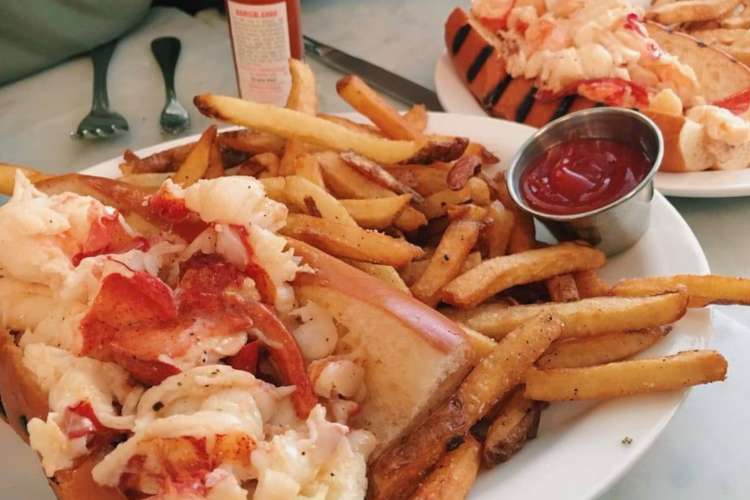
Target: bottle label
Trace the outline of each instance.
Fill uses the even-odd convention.
[[[240,98],[281,106],[285,105],[291,86],[291,78],[288,67],[288,60],[291,56],[286,3],[282,2],[265,5],[250,5],[228,0],[227,6],[239,86]]]

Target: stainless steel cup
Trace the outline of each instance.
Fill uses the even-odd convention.
[[[638,112],[622,108],[607,108],[601,107],[576,112],[554,121],[539,130],[525,142],[511,160],[507,173],[508,188],[512,197],[521,208],[532,214],[547,227],[558,240],[583,240],[600,249],[608,255],[617,254],[633,246],[646,231],[650,218],[650,207],[654,192],[653,179],[662,160],[663,152],[663,139],[660,130],[649,118]],[[531,161],[554,145],[574,139],[607,139],[627,144],[642,149],[653,164],[644,179],[627,194],[607,205],[591,211],[567,215],[548,214],[529,207],[521,193],[520,184],[521,174]]]

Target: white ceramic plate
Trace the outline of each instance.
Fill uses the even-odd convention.
[[[709,198],[714,197],[734,197],[750,195],[750,168],[733,171],[709,171],[685,173],[658,173],[655,179],[655,187],[664,194],[670,196]],[[483,116],[488,116],[474,98],[455,71],[448,55],[444,52],[437,62],[435,73],[435,84],[438,97],[442,105],[447,112]]]
[[[581,500],[594,498],[621,476],[647,449],[672,417],[687,392],[680,392],[629,398],[603,403],[563,403],[553,405],[543,414],[539,437],[531,442],[509,462],[482,474],[470,496],[474,500],[487,500],[501,498],[531,500]],[[605,278],[612,280],[628,276],[682,273],[709,273],[707,261],[695,237],[683,219],[661,194],[655,195],[649,230],[635,247],[610,261],[603,272]],[[517,148],[533,131],[531,127],[485,117],[443,114],[430,114],[430,129],[438,133],[464,135],[484,144],[506,161]],[[0,498],[25,498],[52,499],[33,455],[12,433],[7,426],[0,426],[0,445],[6,457],[14,457],[11,463],[0,469]],[[659,355],[707,346],[711,336],[710,311],[704,309],[690,311],[678,324],[672,333],[646,354]],[[86,172],[106,176],[117,176],[119,157],[90,168]],[[196,135],[145,149],[138,154],[147,154],[195,139]],[[621,442],[625,435],[633,439],[632,444],[625,446]],[[684,446],[689,449],[689,435]]]

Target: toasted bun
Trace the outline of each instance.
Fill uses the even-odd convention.
[[[359,336],[366,360],[366,385],[368,393],[360,413],[355,417],[354,426],[371,430],[379,440],[375,455],[395,439],[403,435],[424,414],[449,395],[457,386],[469,370],[472,363],[473,351],[464,331],[454,322],[408,295],[355,268],[304,243],[289,238],[290,245],[316,273],[299,273],[294,285],[296,294],[299,301],[311,300],[329,310],[340,323]]]
[[[46,419],[49,410],[47,393],[38,385],[35,375],[25,367],[22,361],[22,350],[15,344],[13,336],[6,331],[0,331],[0,395],[8,423],[28,444],[27,422],[33,418]],[[91,470],[101,457],[101,452],[82,459],[73,469],[58,472],[49,481],[51,487],[60,500],[125,500],[125,496],[116,490],[98,485],[91,476]]]
[[[662,113],[651,110],[643,111],[661,130],[664,142],[664,155],[660,170],[667,172],[682,172],[706,170],[711,167],[712,159],[707,153],[703,143],[703,127],[697,123],[682,116]]]

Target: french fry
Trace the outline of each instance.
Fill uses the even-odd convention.
[[[475,155],[463,156],[455,161],[445,179],[448,188],[455,190],[463,188],[470,179],[480,171],[482,164],[481,159]],[[489,200],[489,189],[485,184],[484,188],[487,190],[486,196]]]
[[[540,281],[556,275],[601,267],[606,261],[603,253],[587,246],[568,242],[546,248],[531,250],[522,253],[494,258],[483,262],[475,268],[457,277],[443,289],[442,299],[451,304],[462,307],[473,307],[495,294],[514,286]]]
[[[325,185],[320,167],[315,157],[309,154],[303,154],[302,156],[298,157],[294,167],[295,169],[295,175],[305,178],[325,190]]]
[[[29,167],[11,164],[0,163],[0,194],[8,196],[12,195],[15,184],[15,179],[18,171],[22,173],[33,183],[50,177],[52,176],[36,170]]]
[[[375,264],[353,260],[346,261],[351,265],[373,276],[390,285],[394,288],[411,296],[411,292],[404,282],[399,274],[394,267],[380,264]]]
[[[135,153],[128,149],[123,154],[123,161],[119,166],[123,174],[148,173],[173,172],[185,159],[195,145],[194,142],[161,151],[144,158],[138,157]]]
[[[340,198],[350,198],[359,199],[397,196],[394,192],[374,182],[357,171],[341,159],[337,153],[328,151],[314,154],[321,167],[326,185],[332,192]],[[428,222],[426,218],[421,212],[408,205],[397,217],[393,225],[407,232],[415,230]]]
[[[377,137],[385,138],[385,136],[378,128],[371,124],[357,122],[348,118],[336,115],[332,115],[323,113],[319,113],[317,116],[328,121],[338,124],[348,129],[353,131],[370,135]]]
[[[504,174],[500,174],[490,184],[495,190],[498,198],[505,208],[513,212],[515,224],[511,233],[508,245],[508,253],[516,253],[528,250],[534,248],[536,244],[535,230],[533,217],[518,206],[510,195]]]
[[[478,220],[458,219],[450,223],[443,236],[425,271],[411,287],[413,295],[426,304],[434,307],[439,301],[442,288],[460,273],[467,257],[476,243],[482,224]]]
[[[471,156],[477,156],[482,159],[482,164],[487,166],[496,164],[500,162],[500,159],[486,148],[486,147],[479,143],[474,142],[470,142],[467,146],[462,156],[462,157]]]
[[[468,138],[449,136],[427,135],[423,141],[419,141],[423,146],[417,153],[406,161],[406,163],[423,164],[431,164],[438,161],[445,162],[449,162],[460,158],[468,145]]]
[[[504,207],[500,201],[496,200],[491,202],[488,208],[488,215],[491,221],[483,230],[482,236],[484,244],[486,248],[486,254],[488,258],[498,257],[506,254],[512,231],[514,227],[514,216],[512,212]]]
[[[218,142],[222,147],[254,155],[265,153],[273,153],[278,156],[283,152],[286,141],[277,135],[244,129],[223,132],[218,135]]]
[[[480,465],[480,445],[474,438],[469,435],[464,440],[462,444],[455,449],[445,454],[435,467],[420,485],[411,500],[456,500],[465,498],[473,485]]]
[[[465,260],[464,264],[461,269],[461,272],[465,272],[475,267],[481,263],[482,259],[481,252],[477,251],[473,251],[475,252],[470,253]]]
[[[425,259],[415,260],[410,262],[401,268],[400,268],[399,272],[406,285],[410,287],[415,283],[424,272],[429,264],[430,260],[429,258],[423,258]]]
[[[285,176],[294,174],[297,161],[300,156],[307,154],[307,149],[304,143],[297,139],[289,139],[286,144],[283,154],[280,159],[279,170],[279,175]]]
[[[204,115],[224,121],[253,128],[257,130],[274,134],[289,139],[296,139],[339,151],[352,150],[380,163],[397,163],[417,156],[423,146],[421,142],[384,139],[353,131],[335,123],[296,111],[225,96],[204,94],[194,97],[194,104]],[[425,156],[427,151],[419,157]]]
[[[347,75],[340,79],[335,86],[339,95],[356,110],[368,118],[389,138],[404,140],[417,140],[422,138],[422,134],[407,120],[398,113],[398,111],[364,82],[361,78],[355,75]]]
[[[472,347],[475,357],[476,362],[477,362],[486,356],[490,354],[497,344],[495,340],[463,325],[461,325]]]
[[[286,225],[281,232],[286,235],[303,241],[335,256],[379,264],[391,265],[398,267],[422,255],[422,249],[403,240],[393,238],[378,232],[365,230],[358,227],[308,215],[298,214],[289,214]]]
[[[392,196],[381,198],[359,199],[343,199],[339,200],[349,214],[361,227],[371,229],[383,229],[391,225],[396,217],[407,207],[412,195],[404,194],[406,195]]]
[[[689,297],[689,307],[701,307],[711,304],[739,304],[750,305],[750,279],[715,275],[676,275],[670,276],[624,279],[614,285],[611,291],[612,295],[625,296],[633,296],[654,295],[674,290],[684,286]]]
[[[225,175],[225,168],[219,145],[217,140],[213,140],[211,146],[209,153],[208,166],[204,175],[205,179],[211,179],[221,177]]]
[[[598,365],[628,358],[647,349],[664,337],[665,333],[661,328],[653,328],[644,330],[629,332],[619,332],[586,337],[563,339],[556,341],[541,358],[537,361],[536,366],[542,369],[561,368],[574,368]]]
[[[646,14],[646,18],[655,20],[665,25],[677,24],[700,21],[705,21],[719,18],[729,13],[737,7],[741,2],[741,0],[686,0],[678,2],[656,6],[648,10]]]
[[[305,200],[309,198],[312,199],[319,212],[319,216],[330,221],[357,227],[357,223],[349,214],[345,207],[334,197],[322,188],[303,177],[297,176],[287,176],[284,191],[284,199],[299,211],[303,213],[309,213],[309,208]]]
[[[428,219],[434,219],[442,216],[447,213],[447,208],[452,205],[458,205],[472,200],[470,185],[467,185],[460,190],[456,191],[449,189],[435,193],[424,199],[424,203],[420,206],[421,210]]]
[[[217,134],[217,127],[213,125],[204,131],[200,138],[178,169],[173,177],[173,181],[180,186],[187,187],[194,183],[203,177],[208,168],[210,153]]]
[[[545,282],[550,297],[553,302],[567,302],[576,301],[580,299],[575,279],[572,274],[563,274],[549,278]]]
[[[412,188],[423,196],[427,196],[450,188],[447,182],[447,177],[452,168],[451,163],[437,162],[430,165],[415,165],[411,164],[397,165],[389,165],[385,167],[394,177],[402,183]]]
[[[318,102],[316,87],[316,81],[315,76],[310,67],[302,61],[295,59],[289,59],[289,69],[291,77],[291,88],[285,107],[308,114],[313,115],[317,114]]]
[[[526,398],[522,387],[518,387],[507,401],[503,403],[498,414],[489,427],[482,451],[482,460],[485,467],[491,467],[508,460],[521,449],[528,439],[535,436],[541,411],[541,404]]]
[[[371,467],[370,480],[370,498],[374,500],[398,500],[408,498],[417,487],[420,481],[447,450],[462,442],[466,433],[501,397],[521,382],[526,372],[536,360],[560,334],[563,324],[550,314],[544,314],[526,323],[499,342],[492,351],[477,364],[458,389],[456,393],[435,410],[413,431],[384,452]]]
[[[588,298],[608,295],[610,290],[609,286],[598,274],[596,270],[589,270],[585,271],[581,271],[573,274],[580,298]]]
[[[415,104],[406,112],[402,116],[403,119],[410,124],[413,130],[422,133],[427,128],[428,116],[426,108],[423,104]]]
[[[424,203],[424,198],[417,192],[399,181],[380,165],[358,154],[350,152],[344,152],[339,155],[346,163],[355,169],[364,176],[386,188],[398,194],[407,194],[411,195],[411,200],[418,205]]]
[[[468,181],[468,185],[470,189],[472,201],[477,204],[483,206],[488,206],[492,200],[489,188],[485,181],[478,177],[471,177]]]
[[[544,370],[532,368],[527,372],[525,394],[528,398],[541,401],[553,401],[607,399],[632,395],[675,390],[690,386],[725,380],[727,363],[724,357],[715,351],[705,350],[694,350],[659,358],[616,362],[597,366],[581,368],[564,368]]]
[[[542,313],[552,313],[560,317],[565,326],[563,333],[563,337],[581,337],[599,335],[616,331],[634,331],[657,327],[673,323],[682,317],[687,309],[687,297],[685,293],[677,292],[650,297],[605,297],[585,299],[576,302],[509,306],[503,302],[483,305],[471,310],[447,310],[443,312],[455,320],[496,339],[501,338],[521,324]]]
[[[286,184],[287,178],[278,176],[279,177],[267,177],[258,180],[262,183],[266,193],[270,198],[281,203],[286,203]]]

